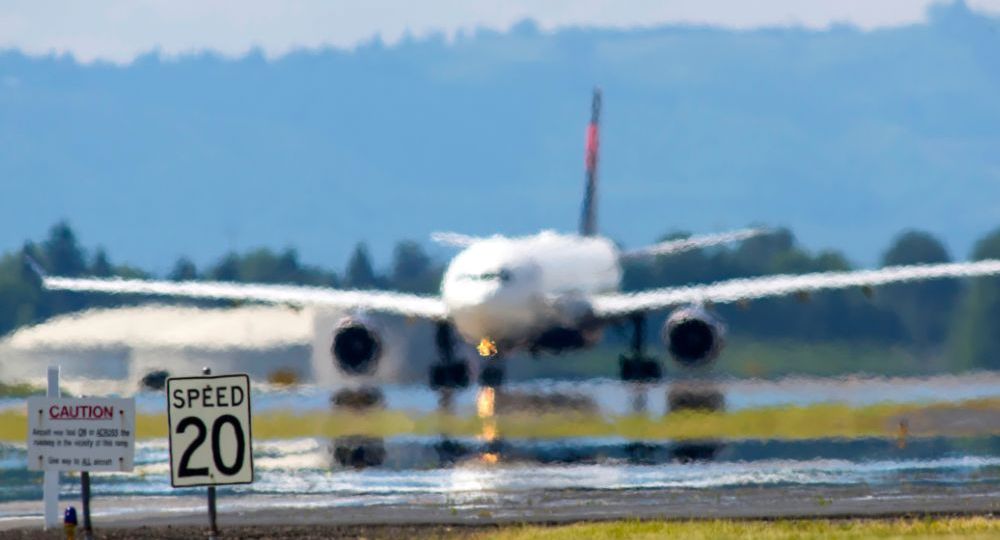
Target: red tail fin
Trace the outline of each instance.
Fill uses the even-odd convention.
[[[599,124],[602,94],[600,88],[595,88],[592,103],[592,117],[587,129],[585,167],[586,165],[586,184],[579,229],[579,233],[584,236],[592,236],[596,234],[596,206],[597,170],[599,151]]]

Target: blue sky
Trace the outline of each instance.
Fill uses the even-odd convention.
[[[387,261],[396,240],[426,240],[431,231],[524,234],[543,228],[574,229],[582,186],[583,133],[593,84],[605,88],[599,213],[602,232],[634,248],[675,229],[707,233],[759,223],[790,226],[807,248],[839,248],[860,264],[873,265],[895,234],[913,226],[942,237],[956,258],[966,257],[974,241],[999,225],[995,201],[1000,200],[1000,56],[1000,18],[989,4],[931,9],[933,2],[758,2],[751,13],[736,2],[629,4],[622,9],[584,0],[570,4],[479,3],[476,12],[438,2],[423,3],[419,14],[381,4],[392,16],[315,4],[243,4],[128,3],[66,4],[6,4],[0,19],[0,42],[28,53],[0,52],[0,252],[41,237],[54,221],[68,218],[88,246],[104,245],[115,259],[164,273],[181,254],[205,265],[228,249],[296,246],[307,262],[341,267],[356,240],[367,240],[379,262]],[[526,16],[539,21],[504,32],[474,32],[482,26],[500,29]],[[408,29],[414,37],[387,47],[371,43],[374,34],[391,44]],[[435,31],[461,37],[452,41],[425,35]],[[683,21],[716,25],[692,30]],[[313,47],[308,52],[282,54],[299,46]],[[70,53],[84,64],[48,52]]]

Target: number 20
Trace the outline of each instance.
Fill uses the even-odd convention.
[[[211,437],[211,451],[214,463],[219,471],[226,475],[234,475],[242,469],[245,453],[245,439],[242,427],[238,419],[234,415],[227,414],[218,417],[213,423]],[[205,476],[209,474],[207,467],[191,468],[189,464],[192,455],[205,440],[206,436],[206,427],[203,421],[197,417],[186,417],[176,426],[176,433],[181,434],[185,432],[189,426],[194,426],[197,432],[193,441],[182,454],[179,466],[178,477]],[[231,424],[236,438],[236,457],[232,465],[227,465],[223,462],[221,454],[220,439],[221,430],[224,424]]]

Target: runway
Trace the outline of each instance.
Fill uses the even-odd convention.
[[[611,440],[517,441],[484,442],[473,439],[395,438],[322,441],[314,439],[263,441],[255,446],[256,483],[219,490],[222,521],[277,524],[292,519],[318,523],[434,523],[552,521],[625,517],[762,517],[869,515],[934,512],[947,513],[983,513],[1000,511],[1000,436],[917,439],[900,448],[895,441],[883,439],[674,443]],[[164,441],[142,443],[137,456],[137,474],[95,474],[93,482],[95,520],[122,525],[199,522],[204,518],[202,489],[170,489]],[[23,465],[23,450],[7,445],[0,454],[5,502],[0,503],[0,528],[28,526],[39,521],[41,489]],[[63,498],[69,502],[79,494],[76,479],[64,480]],[[367,462],[349,452],[370,453]]]
[[[725,397],[726,410],[738,410],[757,407],[802,406],[819,403],[841,403],[853,406],[861,406],[887,402],[896,403],[947,402],[1000,397],[1000,372],[975,372],[966,374],[923,377],[883,377],[858,375],[835,378],[805,377],[788,377],[776,380],[762,379],[712,379],[713,383]],[[529,393],[567,393],[587,397],[603,414],[622,414],[632,410],[636,387],[616,380],[602,379],[582,380],[540,380],[508,384],[510,391]],[[277,410],[298,412],[329,409],[332,388],[307,384],[286,388],[255,385],[254,410],[262,412]],[[429,412],[438,408],[438,395],[424,385],[380,385],[387,408],[417,412]],[[646,411],[652,415],[666,414],[666,393],[677,380],[668,380],[661,383],[644,385],[641,392],[646,398]],[[166,402],[162,392],[142,391],[135,394],[138,412],[165,412]],[[117,392],[112,387],[120,386],[120,382],[84,381],[75,384],[99,395],[111,395]],[[454,404],[457,409],[472,410],[475,406],[475,390],[471,388],[455,394]],[[23,407],[23,399],[0,398],[0,410]]]
[[[862,406],[880,403],[908,403],[949,402],[1000,397],[1000,372],[980,372],[957,375],[944,375],[929,377],[894,377],[850,376],[838,378],[789,377],[776,380],[758,379],[711,379],[711,383],[725,398],[725,409],[730,410],[765,407],[802,406],[820,403],[840,403],[852,406]],[[635,385],[607,379],[575,380],[539,380],[506,385],[508,391],[526,394],[559,394],[581,396],[603,414],[625,414],[633,411],[636,395]],[[329,409],[330,387],[304,385],[287,390],[281,389],[265,390],[254,394],[254,411],[283,410],[293,411],[324,410]],[[429,412],[438,408],[438,394],[423,385],[382,385],[386,408],[416,412]],[[639,390],[645,402],[645,412],[651,415],[661,415],[667,412],[666,395],[677,380],[668,380],[661,383],[643,385]],[[137,395],[137,408],[142,411],[161,412],[165,410],[165,401],[161,393],[144,392]],[[470,388],[455,394],[454,409],[469,411],[475,410],[476,388]]]
[[[991,513],[1000,512],[1000,430],[995,407],[967,414],[938,415],[935,422],[954,427],[937,436],[890,436],[739,439],[672,439],[605,437],[511,438],[495,432],[471,436],[421,435],[274,438],[254,440],[255,483],[219,489],[220,524],[469,524],[576,521],[580,519],[838,516]],[[167,440],[155,438],[138,441],[133,474],[101,473],[92,475],[94,521],[99,525],[204,524],[204,490],[170,488]],[[775,386],[797,387],[792,383],[732,382],[727,397],[729,407],[746,410],[768,396],[773,404],[784,394],[786,403],[848,402],[858,406],[872,403],[874,388],[883,387],[881,401],[914,402],[985,399],[1000,395],[997,377],[989,374],[966,384],[960,379],[896,381],[880,380],[831,381],[824,387],[819,380],[797,382],[800,392],[777,393]],[[27,470],[24,443],[0,441],[0,529],[35,527],[41,522],[41,474]],[[259,390],[254,391],[255,415],[285,410],[311,414],[329,405],[330,390]],[[575,387],[581,393],[590,393],[602,410],[628,408],[631,396],[619,386],[591,382]],[[435,396],[420,389],[388,389],[387,406],[415,411],[434,406]],[[61,505],[79,504],[79,478],[63,476]],[[164,398],[149,392],[138,397],[139,408],[156,413]],[[666,386],[645,388],[649,409],[656,407],[653,397],[665,395]],[[460,395],[453,407],[476,406]],[[511,390],[524,394],[535,389],[519,384]]]
[[[219,523],[221,527],[261,525],[473,525],[527,523],[553,523],[626,518],[653,519],[755,518],[886,517],[913,515],[953,515],[994,514],[1000,510],[995,490],[955,487],[930,489],[913,486],[890,490],[867,486],[839,487],[797,486],[763,490],[750,487],[730,487],[709,492],[688,489],[621,490],[612,492],[561,490],[531,495],[515,494],[501,496],[487,493],[471,501],[455,502],[441,496],[411,496],[406,501],[364,505],[313,495],[291,498],[275,495],[255,495],[234,500],[223,496],[219,503]],[[118,527],[204,525],[206,521],[204,498],[199,496],[143,498],[115,497],[94,500],[95,522],[98,527]],[[0,518],[0,530],[39,525],[40,516]]]

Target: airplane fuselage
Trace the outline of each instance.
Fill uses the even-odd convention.
[[[589,308],[584,299],[595,294],[618,291],[622,274],[617,247],[607,238],[592,236],[568,235],[545,231],[535,235],[517,238],[496,236],[477,241],[458,254],[447,268],[442,284],[442,298],[458,333],[469,343],[476,343],[484,338],[494,341],[503,349],[534,345],[550,330],[584,331],[588,324]]]

